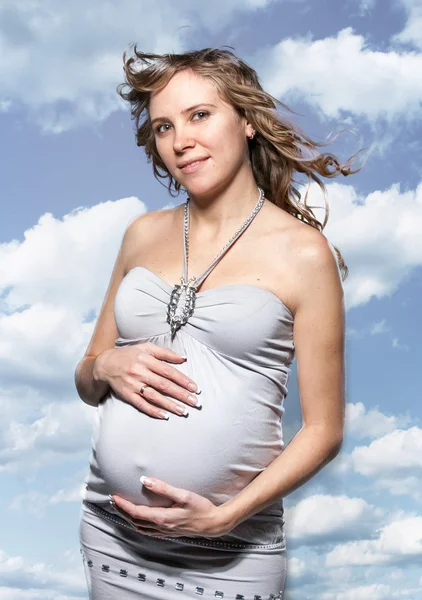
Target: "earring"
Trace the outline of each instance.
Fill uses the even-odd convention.
[[[253,130],[251,135],[247,137],[249,137],[249,139],[253,139],[255,135],[256,132]]]

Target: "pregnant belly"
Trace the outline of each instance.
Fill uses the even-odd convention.
[[[148,490],[140,482],[140,475],[155,477],[171,484],[197,493],[217,504],[221,504],[240,491],[280,454],[282,447],[280,420],[267,404],[259,402],[258,398],[242,397],[240,390],[238,398],[230,398],[230,402],[220,400],[208,401],[201,410],[189,408],[189,417],[181,417],[171,414],[169,420],[154,419],[144,414],[111,393],[98,409],[99,413],[94,439],[94,455],[103,480],[110,493],[120,495],[135,503],[153,506],[170,506],[173,502]]]

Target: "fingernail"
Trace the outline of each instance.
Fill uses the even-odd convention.
[[[200,407],[202,406],[201,403],[200,399],[195,396],[189,395],[188,398],[195,406],[199,408]]]
[[[186,416],[189,414],[186,406],[177,405],[175,409],[178,413],[180,415]]]
[[[143,485],[146,485],[152,487],[153,485],[153,481],[150,479],[144,476],[142,476],[141,475],[140,480]]]
[[[179,355],[185,360],[187,360],[187,356],[183,355]]]
[[[163,419],[167,419],[167,420],[169,419],[169,415],[168,413],[163,411],[159,411],[158,414],[159,417]]]

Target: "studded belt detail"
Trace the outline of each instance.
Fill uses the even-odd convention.
[[[253,600],[283,600],[283,591],[281,590],[276,594],[270,592],[269,596],[265,595],[255,594]],[[162,578],[155,578],[154,576],[156,586],[165,588],[173,587],[173,582]],[[90,569],[94,569],[100,565],[95,565],[93,560],[86,558],[83,549],[80,548],[83,563]],[[136,579],[141,582],[147,582],[148,578],[147,573],[137,572]],[[174,585],[174,589],[180,592],[186,591],[184,582],[178,581]],[[225,592],[221,590],[214,590],[214,597],[220,600],[224,599]],[[205,592],[205,588],[201,586],[195,586],[195,595],[203,596]],[[129,573],[127,569],[119,569],[118,573],[120,577],[128,577]],[[246,598],[244,594],[237,593],[234,600],[249,600],[250,597]],[[102,564],[101,569],[103,572],[110,573],[110,565]],[[229,598],[233,598],[232,593]]]
[[[241,549],[249,550],[260,549],[282,549],[286,546],[284,541],[271,544],[259,544],[245,543],[225,542],[217,540],[212,540],[205,538],[200,538],[180,537],[176,538],[172,537],[162,537],[156,539],[171,541],[175,543],[190,544],[198,546],[238,550]],[[113,515],[96,504],[83,500],[83,503],[94,512],[100,516],[119,525],[123,526],[133,531],[137,531],[136,527],[131,525],[129,522],[120,517]]]

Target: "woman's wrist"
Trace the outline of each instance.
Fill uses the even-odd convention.
[[[107,383],[107,379],[105,366],[108,355],[111,349],[107,349],[99,354],[94,360],[92,373],[94,381],[102,381]]]
[[[219,505],[216,509],[216,519],[217,525],[222,532],[221,535],[226,535],[239,524],[233,505],[230,500],[223,504]]]

